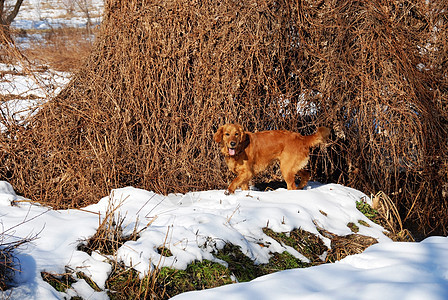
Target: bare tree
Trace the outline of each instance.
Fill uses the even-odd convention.
[[[6,3],[8,1],[4,0],[0,0],[0,24],[4,27],[9,27],[12,22],[17,15],[18,13],[23,0],[15,0],[15,5],[13,1],[10,5]]]
[[[91,28],[92,24],[91,19],[89,8],[89,2],[91,5],[91,1],[88,2],[87,0],[75,0],[75,2],[85,15],[85,16],[87,19],[87,21],[86,26],[89,34],[91,34]]]

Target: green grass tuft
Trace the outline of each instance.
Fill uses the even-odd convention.
[[[166,294],[170,297],[188,291],[207,289],[233,283],[231,276],[231,272],[224,265],[206,260],[201,262],[197,261],[189,265],[186,270],[177,270],[165,267],[161,269],[158,275],[158,279],[162,284],[166,290]]]
[[[357,209],[364,214],[367,218],[376,223],[381,225],[381,223],[379,221],[380,216],[378,211],[372,208],[370,205],[363,201],[357,201],[356,204]]]
[[[311,265],[318,264],[322,263],[320,257],[324,252],[328,250],[321,239],[317,236],[309,232],[305,231],[301,229],[295,229],[291,232],[285,233],[284,232],[280,233],[275,232],[268,228],[263,228],[263,232],[277,241],[281,244],[284,244],[293,248],[309,259],[311,261]]]
[[[351,222],[350,221],[347,225],[347,227],[349,227],[352,232],[357,233],[359,232],[359,228],[355,223]]]

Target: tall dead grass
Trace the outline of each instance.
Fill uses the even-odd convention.
[[[80,69],[91,51],[94,38],[95,27],[87,28],[75,28],[63,27],[49,30],[36,34],[33,30],[27,31],[12,32],[13,36],[23,36],[20,38],[27,38],[29,44],[23,52],[29,60],[36,64],[43,65],[58,71],[71,72],[75,72]]]
[[[80,206],[94,202],[115,187],[132,185],[164,193],[225,187],[228,174],[211,136],[223,122],[239,122],[249,130],[259,130],[281,128],[308,133],[318,124],[334,127],[333,143],[325,150],[314,153],[311,166],[319,180],[340,182],[370,193],[381,191],[390,196],[406,223],[419,226],[425,233],[446,232],[448,220],[448,182],[447,140],[448,133],[447,29],[448,10],[445,1],[364,0],[358,1],[272,1],[266,0],[220,1],[173,0],[167,1],[108,0],[106,4],[105,15],[93,50],[85,64],[62,93],[47,103],[27,126],[1,135],[0,173],[27,197],[56,206]]]

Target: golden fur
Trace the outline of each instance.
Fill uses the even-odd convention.
[[[325,127],[320,127],[315,134],[307,136],[303,136],[298,133],[282,130],[265,131],[253,133],[244,131],[243,127],[237,124],[227,124],[220,127],[214,135],[214,139],[217,143],[221,143],[221,152],[224,154],[226,163],[230,170],[237,175],[228,188],[228,193],[233,193],[239,187],[245,190],[249,190],[249,182],[252,177],[258,173],[264,170],[272,163],[277,160],[280,162],[280,168],[283,177],[287,184],[288,191],[296,189],[295,180],[295,176],[298,172],[302,180],[298,187],[300,189],[306,185],[310,177],[309,171],[302,170],[308,162],[310,148],[325,142],[331,131]]]

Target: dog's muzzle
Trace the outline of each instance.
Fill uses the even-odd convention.
[[[229,146],[228,151],[230,156],[234,156],[236,153],[235,148],[236,144],[237,143],[233,141],[231,142],[230,143],[230,148]]]

